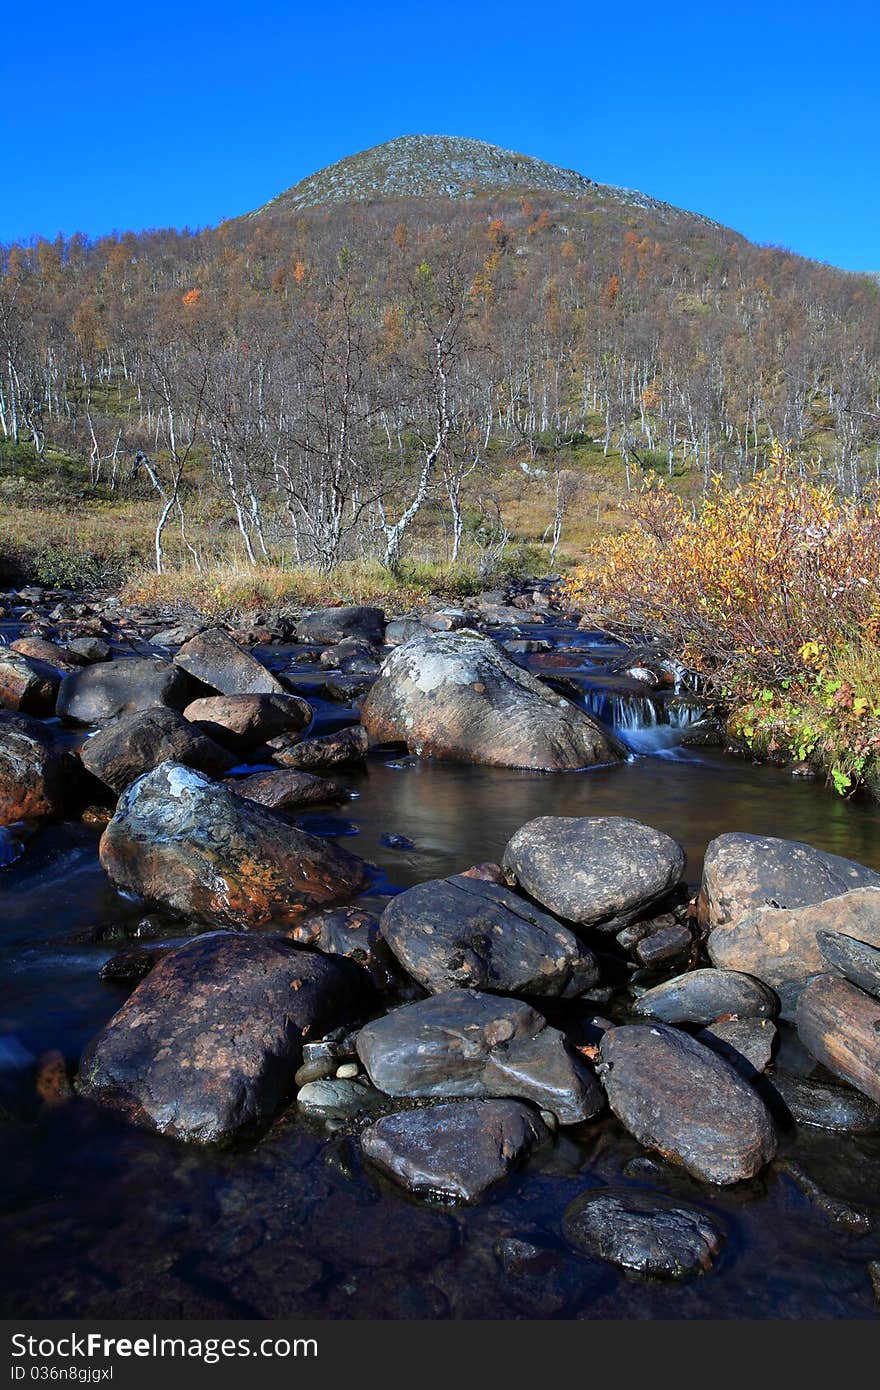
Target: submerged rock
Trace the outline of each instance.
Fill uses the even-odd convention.
[[[0,825],[6,826],[20,821],[49,819],[60,815],[63,807],[66,780],[64,756],[57,748],[50,731],[38,721],[25,715],[2,711],[0,715]]]
[[[391,651],[363,706],[363,722],[374,742],[405,742],[411,752],[446,760],[555,771],[618,761],[625,752],[613,734],[511,661],[493,641],[466,631],[414,638]]]
[[[217,925],[252,927],[268,924],[291,925],[311,907],[343,902],[365,887],[369,877],[366,863],[331,844],[294,828],[281,817],[180,764],[168,762],[143,776],[126,789],[100,843],[100,861],[116,887],[182,915]]]
[[[232,767],[233,756],[173,709],[157,708],[132,714],[119,716],[82,744],[80,751],[81,760],[86,769],[118,794],[135,779],[163,762],[172,761],[213,776],[220,775]]]
[[[859,1091],[845,1086],[828,1084],[818,1080],[785,1072],[775,1072],[772,1078],[773,1086],[795,1122],[839,1133],[865,1134],[880,1132],[880,1107]]]
[[[717,969],[698,969],[666,981],[649,990],[638,999],[632,1010],[634,1015],[673,1024],[708,1024],[724,1015],[734,1015],[741,1019],[774,1017],[778,1009],[778,1003],[772,991],[752,976],[733,970]]]
[[[775,1155],[777,1140],[774,1124],[764,1103],[730,1065],[698,1041],[665,1024],[638,1024],[608,1029],[601,1038],[601,1074],[612,1111],[638,1141],[702,1180],[723,1186],[752,1178]]]
[[[577,1249],[636,1273],[661,1278],[679,1279],[709,1270],[720,1250],[724,1234],[706,1212],[677,1203],[664,1195],[628,1189],[615,1191],[601,1190],[584,1193],[568,1206],[563,1218],[563,1233],[567,1241]]]
[[[490,1187],[504,1178],[522,1157],[549,1137],[547,1129],[532,1108],[513,1100],[474,1100],[450,1103],[386,1116],[373,1123],[363,1134],[360,1142],[367,1157],[395,1180],[414,1192],[468,1202],[477,1201]]]
[[[129,714],[161,706],[179,709],[187,702],[190,686],[185,673],[168,662],[157,658],[125,659],[87,666],[66,676],[61,683],[58,695],[57,714],[63,718],[81,724],[101,724],[122,714]]]
[[[706,850],[699,906],[703,921],[711,928],[735,922],[747,912],[766,907],[800,909],[860,888],[880,888],[880,874],[856,862],[823,851],[801,842],[742,833],[727,833],[712,840]]]
[[[422,1097],[466,1096],[473,1097],[509,1096],[525,1098],[557,1116],[561,1124],[576,1124],[594,1116],[604,1107],[601,1089],[586,1064],[568,1049],[562,1034],[548,1027],[543,1017],[522,1001],[456,989],[395,1010],[361,1029],[357,1041],[358,1054],[374,1084],[388,1095]]]
[[[686,860],[682,848],[666,834],[627,817],[545,817],[536,818],[519,828],[506,846],[502,862],[506,877],[556,915],[577,924],[615,933],[668,892],[680,881]]]
[[[219,627],[203,630],[182,645],[174,658],[175,664],[206,685],[224,695],[284,694],[284,687],[262,664],[240,646]]]
[[[308,702],[293,694],[241,694],[210,696],[197,699],[185,707],[184,718],[198,724],[213,738],[220,742],[231,742],[234,746],[253,747],[285,732],[301,732],[311,721],[314,712]]]
[[[798,1036],[813,1056],[830,1071],[874,1101],[880,1104],[880,1002],[847,980],[828,975],[815,977],[806,985],[797,1002],[796,1021]]]
[[[707,947],[711,959],[716,966],[748,972],[767,983],[780,997],[782,1017],[793,1018],[797,999],[807,981],[817,974],[834,973],[836,967],[825,958],[819,937],[830,929],[880,948],[880,888],[864,887],[799,908],[785,909],[769,906],[743,911],[734,922],[716,927],[709,935]]]
[[[404,968],[424,987],[434,993],[458,987],[572,998],[596,983],[600,972],[594,955],[566,927],[512,892],[487,881],[462,875],[422,883],[393,898],[381,916],[382,935]]]
[[[301,1060],[303,1037],[353,1019],[368,993],[361,974],[350,964],[311,954],[273,937],[211,932],[165,955],[88,1047],[80,1064],[80,1093],[124,1112],[130,1119],[180,1139],[209,1143],[268,1120],[292,1090],[294,1074]]]

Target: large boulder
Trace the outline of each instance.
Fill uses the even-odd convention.
[[[381,645],[384,639],[385,625],[385,614],[381,608],[361,606],[340,606],[316,610],[300,618],[295,625],[296,638],[300,643],[334,644],[349,638],[358,638],[374,646]]]
[[[577,1249],[629,1271],[650,1277],[680,1279],[709,1269],[721,1248],[724,1235],[708,1213],[675,1201],[661,1194],[641,1191],[600,1189],[582,1194],[569,1205],[563,1216],[563,1233],[567,1241]]]
[[[735,922],[747,912],[765,907],[797,909],[864,887],[880,887],[880,874],[858,863],[796,841],[736,832],[724,834],[711,841],[706,850],[699,902],[701,918],[709,928]]]
[[[44,662],[11,650],[4,650],[0,656],[0,705],[8,709],[40,717],[54,714],[61,676],[58,670]]]
[[[714,927],[706,945],[714,966],[743,971],[762,980],[778,994],[783,1017],[793,1018],[798,997],[809,979],[820,974],[837,972],[837,968],[823,954],[820,938],[829,932],[841,933],[880,948],[880,888],[866,886],[806,906],[785,908],[768,906],[745,910],[729,923]]]
[[[0,716],[0,826],[22,821],[52,818],[61,814],[65,787],[65,769],[63,753],[56,747],[50,731],[38,721],[27,716],[1,711]]]
[[[134,782],[124,792],[100,843],[100,861],[117,888],[182,915],[221,926],[254,927],[266,924],[291,925],[309,909],[344,902],[365,887],[369,876],[366,863],[331,844],[294,828],[280,816],[181,764],[168,761]]]
[[[311,721],[313,712],[308,702],[294,695],[273,693],[225,695],[199,698],[185,708],[183,717],[201,725],[204,731],[219,742],[230,741],[233,746],[252,747],[284,733],[302,731]]]
[[[211,628],[199,633],[181,646],[174,658],[175,664],[206,685],[224,695],[284,694],[284,687],[267,669],[220,628]]]
[[[796,1019],[798,1035],[811,1054],[829,1070],[876,1103],[880,1103],[880,1002],[847,980],[828,975],[815,977],[806,985],[797,1002]]]
[[[591,1071],[567,1046],[561,1033],[547,1026],[543,1016],[522,1001],[457,989],[395,1010],[362,1028],[357,1038],[357,1052],[375,1086],[389,1095],[420,1097],[519,1097],[553,1113],[562,1124],[576,1124],[593,1117],[604,1107],[601,1089]]]
[[[160,657],[124,659],[92,665],[68,674],[62,681],[58,694],[57,712],[60,717],[81,724],[101,724],[121,714],[129,714],[157,707],[180,709],[187,703],[190,684],[184,672]]]
[[[778,1003],[772,991],[751,976],[737,971],[721,969],[698,969],[668,980],[646,991],[637,1001],[633,1008],[634,1015],[673,1024],[709,1024],[726,1014],[742,1019],[771,1018],[778,1012]]]
[[[613,733],[518,666],[492,640],[464,631],[414,638],[390,652],[362,708],[363,722],[374,742],[405,742],[411,752],[446,760],[553,771],[614,762],[626,754]]]
[[[422,883],[391,899],[381,918],[381,934],[404,968],[431,993],[457,988],[487,989],[491,991],[572,998],[598,983],[599,969],[594,955],[562,924],[507,889],[463,874]]]
[[[502,862],[508,882],[515,883],[547,909],[570,922],[615,933],[675,887],[683,874],[685,859],[683,848],[667,835],[634,819],[614,816],[566,817],[543,816],[524,824],[506,845]]]
[[[80,757],[86,769],[119,795],[133,780],[164,762],[172,761],[214,776],[223,775],[234,763],[233,756],[175,710],[158,707],[153,709],[117,717],[84,742],[80,750]]]
[[[610,1028],[601,1036],[601,1073],[612,1111],[641,1144],[657,1151],[670,1162],[682,1166],[697,1179],[724,1186],[754,1177],[773,1157],[778,1143],[774,1124],[764,1102],[733,1067],[697,1040],[665,1024],[635,1024]]]
[[[318,956],[271,937],[214,933],[201,936],[164,956],[87,1048],[80,1066],[79,1089],[85,1095],[123,1111],[130,1119],[180,1139],[211,1143],[268,1120],[293,1090],[293,1077],[301,1061],[303,1038],[355,1021],[367,993],[359,971],[348,963]]]
[[[529,1106],[513,1100],[470,1100],[383,1116],[362,1133],[361,1142],[365,1155],[393,1179],[415,1193],[468,1202],[476,1201],[536,1145],[550,1137],[545,1125]]]

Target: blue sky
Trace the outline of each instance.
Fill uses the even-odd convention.
[[[0,56],[0,128],[3,156],[0,239],[174,225],[204,226],[258,206],[306,174],[349,153],[406,133],[458,134],[484,139],[576,169],[600,181],[626,185],[718,219],[750,236],[852,269],[880,269],[880,88],[875,71],[880,42],[880,6],[861,0],[707,4],[632,1],[613,4],[446,0],[443,4],[260,3],[149,0],[141,4],[47,2],[37,7],[9,6]]]

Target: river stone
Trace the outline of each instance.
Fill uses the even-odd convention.
[[[96,636],[82,636],[69,639],[65,644],[67,652],[81,663],[91,664],[97,662],[109,661],[112,656],[112,650],[109,644],[101,638]]]
[[[711,928],[738,921],[746,912],[767,907],[800,909],[859,888],[880,887],[880,874],[858,863],[796,841],[742,833],[726,833],[712,840],[706,850],[699,904],[702,921]]]
[[[290,936],[293,941],[332,955],[342,955],[354,961],[365,969],[376,987],[386,993],[397,987],[401,979],[398,964],[383,938],[380,929],[380,920],[377,915],[357,907],[348,907],[310,915],[292,929]]]
[[[234,762],[232,755],[191,724],[177,711],[162,707],[117,717],[84,742],[80,750],[81,761],[87,770],[119,795],[135,779],[163,762],[173,761],[215,777],[227,771]]]
[[[769,1111],[750,1085],[725,1061],[701,1043],[674,1028],[659,1023],[612,1027],[603,1034],[600,1045],[601,1072],[612,1111],[641,1144],[657,1151],[670,1162],[681,1165],[695,1178],[723,1186],[754,1177],[775,1154],[778,1138]]]
[[[797,1002],[796,1022],[799,1038],[822,1065],[875,1102],[880,1104],[880,1002],[847,980],[828,975],[815,977],[805,986]]]
[[[18,639],[11,644],[10,650],[49,666],[56,673],[58,681],[66,674],[82,667],[85,663],[82,658],[48,640],[35,636],[26,636]]]
[[[743,1019],[773,1017],[779,1009],[775,995],[757,979],[737,971],[721,969],[698,969],[663,982],[641,996],[632,1008],[633,1015],[673,1024],[708,1024],[724,1015],[734,1015]]]
[[[856,1134],[877,1132],[880,1128],[880,1107],[858,1091],[846,1086],[835,1085],[786,1072],[775,1072],[772,1078],[774,1089],[782,1099],[795,1122],[835,1132]]]
[[[10,710],[37,716],[49,716],[54,715],[61,677],[57,669],[44,662],[11,650],[4,650],[0,655],[0,705]]]
[[[206,685],[224,695],[285,694],[284,687],[265,667],[239,645],[223,630],[215,627],[202,631],[181,646],[174,658],[175,664]]]
[[[312,1080],[302,1086],[297,1095],[297,1106],[303,1113],[319,1118],[347,1118],[375,1110],[383,1099],[364,1079],[331,1077]]]
[[[617,761],[626,754],[618,739],[596,721],[515,664],[492,640],[464,631],[413,638],[390,652],[362,708],[363,722],[374,742],[405,742],[412,753],[452,761],[555,771]]]
[[[297,642],[334,644],[349,638],[360,639],[374,646],[382,645],[385,628],[385,614],[381,608],[361,606],[341,606],[319,609],[305,615],[298,620],[295,626]]]
[[[359,724],[289,745],[277,746],[270,744],[274,759],[284,766],[304,770],[316,770],[364,762],[368,749],[369,741],[365,730]]]
[[[384,939],[409,974],[432,993],[459,987],[569,998],[576,997],[596,983],[600,974],[595,956],[565,926],[512,892],[480,879],[460,875],[421,883],[392,899],[382,914],[381,929]]]
[[[160,657],[120,660],[88,666],[66,676],[61,683],[58,695],[57,714],[63,718],[82,724],[101,724],[121,714],[129,714],[160,706],[180,709],[186,704],[190,685],[185,673]]]
[[[876,998],[880,998],[880,951],[877,947],[837,931],[821,931],[817,937],[821,952],[830,965],[848,980]]]
[[[238,795],[272,809],[281,811],[318,804],[339,803],[349,800],[350,794],[348,788],[338,782],[293,769],[278,769],[225,780],[225,785]]]
[[[357,1039],[357,1052],[376,1087],[392,1096],[521,1097],[556,1115],[561,1124],[576,1124],[593,1117],[603,1108],[604,1098],[594,1076],[577,1055],[570,1052],[561,1033],[547,1026],[542,1016],[522,1001],[457,989],[397,1009],[361,1029]]]
[[[566,1240],[577,1249],[625,1269],[647,1276],[676,1279],[709,1270],[723,1243],[722,1232],[708,1214],[692,1207],[684,1206],[659,1193],[623,1189],[590,1191],[575,1199],[564,1212],[562,1227]]]
[[[390,621],[387,625],[385,631],[385,641],[388,645],[395,646],[401,645],[414,637],[429,637],[433,631],[424,621],[414,618],[402,618]]]
[[[550,1137],[538,1115],[528,1106],[514,1100],[472,1100],[439,1105],[381,1117],[362,1134],[361,1143],[365,1155],[392,1178],[413,1192],[472,1203],[508,1174],[516,1163],[537,1145]]]
[[[531,897],[558,916],[580,925],[595,927],[604,932],[616,932],[667,893],[680,881],[686,860],[681,846],[664,833],[628,817],[544,817],[531,820],[517,830],[505,848],[502,863],[508,882],[518,884]]]
[[[100,843],[100,860],[115,887],[180,914],[220,926],[255,927],[270,923],[291,926],[307,909],[348,900],[367,885],[368,871],[364,862],[328,842],[294,828],[278,814],[234,794],[227,788],[180,764],[167,762],[137,780],[124,791]]]
[[[272,937],[220,933],[205,934],[165,955],[87,1048],[80,1067],[79,1089],[83,1094],[119,1109],[135,1121],[180,1139],[211,1143],[269,1119],[292,1090],[293,1077],[301,1059],[303,1037],[351,1020],[363,1005],[362,975],[353,966],[309,953]]]
[[[710,958],[717,967],[742,970],[762,980],[776,992],[780,999],[782,1017],[793,1018],[798,995],[812,975],[837,972],[823,954],[819,941],[819,932],[830,931],[844,934],[880,948],[880,889],[866,886],[803,907],[785,909],[769,906],[744,911],[735,921],[715,928],[709,935],[707,947]]]
[[[235,747],[253,747],[284,732],[299,732],[311,722],[314,713],[309,703],[293,694],[259,694],[222,695],[199,698],[188,705],[183,712],[186,719],[200,724],[209,735],[222,743],[229,742]]]
[[[769,1018],[724,1018],[712,1022],[710,1026],[702,1029],[696,1035],[698,1039],[733,1065],[738,1072],[751,1080],[756,1073],[763,1073],[771,1061],[777,1036],[776,1025]]]
[[[20,821],[48,819],[61,815],[65,786],[65,765],[63,755],[56,746],[50,731],[36,719],[3,710],[0,714],[0,825],[9,825]]]

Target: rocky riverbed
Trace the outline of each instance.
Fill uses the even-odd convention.
[[[35,1315],[418,1317],[876,1316],[880,1270],[880,817],[875,806],[848,806],[776,769],[727,760],[713,711],[681,669],[653,649],[613,645],[555,608],[549,587],[531,585],[391,620],[378,609],[336,607],[241,629],[127,608],[114,598],[30,590],[4,596],[0,658],[0,808],[4,920],[0,1054],[0,1127],[8,1157],[0,1224],[11,1257],[0,1277],[5,1312]]]

